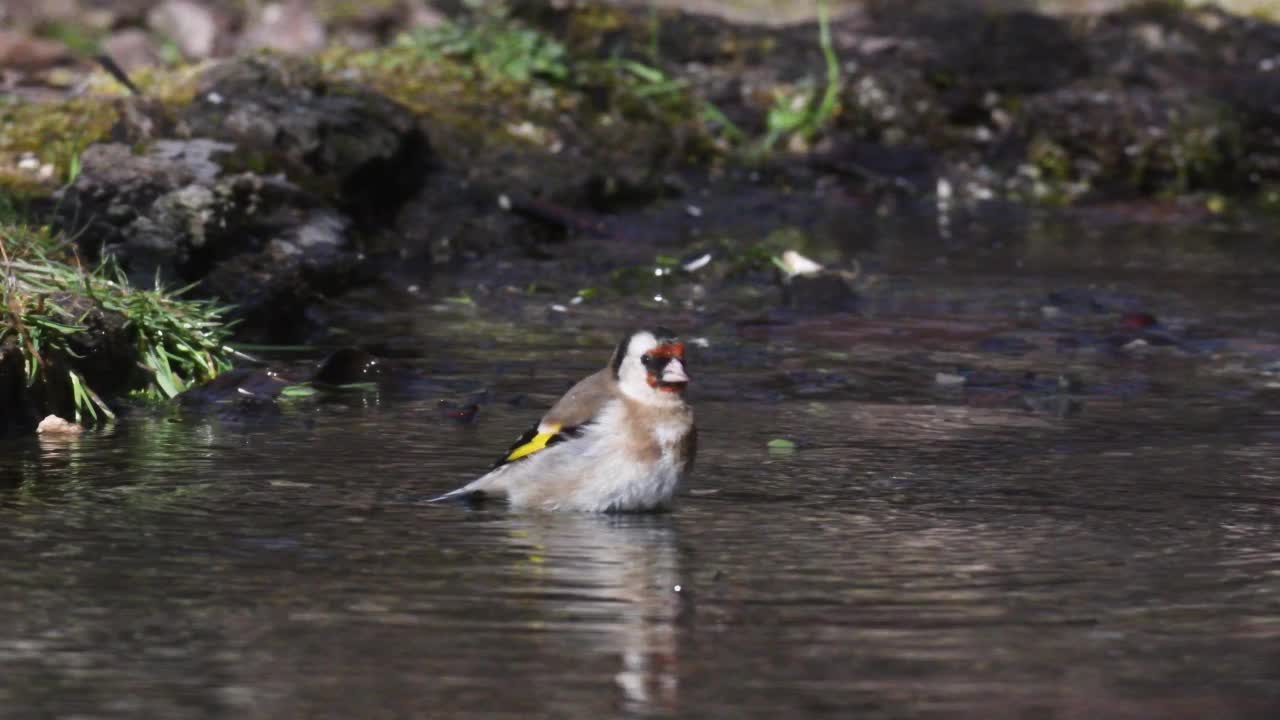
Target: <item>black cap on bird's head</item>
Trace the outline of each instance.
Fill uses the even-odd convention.
[[[680,395],[690,382],[684,367],[685,355],[684,343],[670,330],[660,327],[652,330],[642,330],[629,333],[619,344],[613,355],[610,365],[614,378],[634,395],[642,394],[645,389],[652,393]]]

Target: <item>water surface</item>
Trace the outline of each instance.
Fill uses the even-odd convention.
[[[925,269],[887,243],[859,256],[884,277],[852,316],[676,316],[700,343],[691,347],[701,448],[694,480],[673,514],[628,517],[527,514],[422,505],[421,500],[475,476],[571,382],[604,362],[623,311],[586,313],[525,332],[518,318],[474,308],[414,308],[422,353],[380,390],[285,402],[280,409],[140,410],[113,426],[72,440],[21,438],[0,445],[0,717],[674,717],[1265,718],[1280,710],[1280,409],[1274,392],[1273,284],[1242,273],[1187,276],[1169,265],[1154,274],[1088,266],[1090,251],[1042,265],[1023,247],[1021,265],[940,246]],[[1157,311],[1177,347],[1133,345],[1119,319],[1127,310]],[[440,412],[440,400],[481,403],[476,423],[462,425]],[[768,450],[775,437],[795,441],[795,451]]]

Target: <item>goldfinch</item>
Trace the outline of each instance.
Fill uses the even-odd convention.
[[[684,366],[684,345],[669,330],[659,329],[629,333],[615,349],[608,366],[578,382],[479,479],[431,501],[476,500],[504,496],[513,508],[591,512],[639,512],[668,509],[675,491],[693,467],[697,437],[692,410],[684,398],[689,379]]]

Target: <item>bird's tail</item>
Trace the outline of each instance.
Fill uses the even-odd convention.
[[[470,504],[482,501],[485,497],[484,491],[470,488],[470,486],[465,486],[427,500],[426,503],[440,503],[453,502],[466,504]]]
[[[501,473],[495,470],[459,488],[428,500],[427,503],[457,502],[471,504],[480,502],[496,494],[499,495],[503,494],[502,490],[497,481]]]

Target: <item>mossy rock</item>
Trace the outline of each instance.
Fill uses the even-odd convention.
[[[361,218],[377,219],[395,212],[422,184],[432,164],[432,153],[426,134],[408,108],[383,95],[360,86],[335,79],[312,63],[262,54],[233,60],[213,67],[198,79],[195,97],[179,114],[193,136],[211,138],[231,143],[250,166],[241,169],[258,171],[281,170],[294,182],[320,196],[333,198],[341,207]]]

